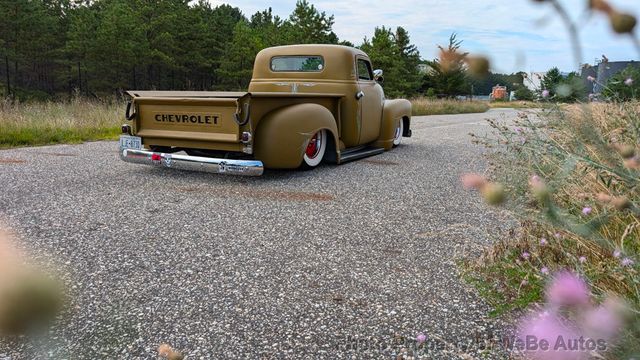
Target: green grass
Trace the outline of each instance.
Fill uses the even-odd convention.
[[[473,101],[467,101],[444,99],[415,98],[411,100],[412,104],[412,115],[416,116],[431,115],[455,114],[474,113],[483,113],[489,110],[489,106],[487,102]]]
[[[41,145],[64,143],[77,143],[94,140],[109,140],[117,138],[123,118],[124,104],[115,101],[109,102],[92,100],[74,99],[66,102],[52,102],[14,103],[6,101],[0,103],[0,148]]]

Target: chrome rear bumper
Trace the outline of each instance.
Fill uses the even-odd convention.
[[[131,163],[144,164],[184,170],[197,171],[221,174],[247,176],[259,176],[263,174],[264,167],[262,162],[257,160],[240,160],[213,158],[174,154],[170,154],[136,149],[120,148],[120,157],[123,161]]]

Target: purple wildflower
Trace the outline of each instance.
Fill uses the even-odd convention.
[[[621,265],[625,267],[628,267],[633,265],[634,263],[635,262],[631,259],[627,257],[621,260]]]
[[[558,306],[562,306],[581,305],[588,304],[589,300],[589,291],[586,283],[579,277],[568,271],[564,271],[555,275],[551,284],[547,288],[546,295],[548,303]]]
[[[592,212],[592,208],[590,207],[585,207],[582,210],[582,212],[584,215],[588,215]]]
[[[521,256],[523,259],[528,260],[530,258],[530,254],[529,253],[525,251],[525,252],[522,253]]]
[[[421,333],[417,335],[416,338],[417,343],[420,344],[426,341],[427,336],[425,334]]]
[[[542,96],[543,98],[547,98],[551,95],[550,94],[549,90],[543,90],[542,92]]]
[[[617,249],[613,252],[613,256],[616,258],[619,258],[621,255],[621,251]]]
[[[517,133],[519,134],[524,131],[523,130],[523,129],[519,127],[517,127],[513,130]]]
[[[630,76],[629,78],[627,78],[624,82],[624,84],[628,86],[632,86],[634,81]]]
[[[622,315],[620,309],[625,306],[618,300],[614,299],[607,299],[604,304],[587,312],[584,317],[583,326],[587,336],[593,338],[601,338],[609,341],[617,335],[623,325]]]
[[[569,339],[576,339],[580,336],[555,315],[546,311],[544,312],[535,314],[522,320],[518,328],[517,333],[518,338],[523,341],[531,337],[535,337],[539,340],[545,340],[550,344],[555,344],[558,338]],[[552,347],[544,350],[540,347],[525,350],[527,359],[544,360],[575,360],[582,359],[588,354],[587,350],[579,351],[575,351],[565,347],[556,348]]]
[[[546,267],[542,267],[540,270],[541,273],[545,275],[548,275],[549,273],[549,269]]]
[[[540,244],[541,246],[545,246],[547,243],[547,239],[545,238],[541,238],[540,240]]]
[[[585,263],[587,259],[586,258],[585,256],[580,256],[579,259],[578,259],[580,263]]]

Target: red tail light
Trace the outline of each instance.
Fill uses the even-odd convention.
[[[151,160],[154,161],[161,161],[161,155],[156,153],[153,153],[151,157]]]

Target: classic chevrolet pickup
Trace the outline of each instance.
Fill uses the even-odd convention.
[[[411,102],[403,99],[385,100],[382,85],[382,70],[372,71],[371,61],[365,53],[355,48],[333,45],[293,45],[264,49],[257,55],[248,92],[127,91],[131,98],[126,111],[127,123],[122,126],[123,134],[120,139],[120,158],[129,162],[236,175],[261,175],[264,168],[312,168],[324,161],[340,164],[352,160],[381,153],[400,144],[402,137],[410,137]]]

